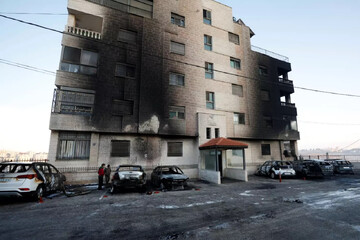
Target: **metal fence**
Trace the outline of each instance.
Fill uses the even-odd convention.
[[[35,159],[24,159],[26,160],[22,159],[8,159],[4,158],[0,160],[0,162],[47,162],[50,160],[46,159],[39,159],[41,160]]]
[[[360,162],[360,155],[333,155],[327,154],[325,155],[300,155],[300,160],[301,158],[306,159],[317,159],[321,160],[328,159],[341,159],[353,162]]]

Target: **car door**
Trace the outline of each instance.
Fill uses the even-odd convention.
[[[50,170],[51,174],[51,189],[52,191],[61,190],[62,186],[63,186],[63,182],[62,175],[55,167],[49,164],[48,166]]]
[[[262,175],[266,175],[266,166],[268,162],[265,162],[260,168],[260,174]]]
[[[269,175],[270,174],[270,170],[272,166],[272,162],[270,161],[268,161],[265,167],[265,174]]]

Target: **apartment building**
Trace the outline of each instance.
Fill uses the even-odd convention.
[[[48,159],[58,167],[94,167],[104,163],[113,166],[121,164],[139,164],[149,171],[158,165],[177,165],[192,178],[201,178],[220,183],[223,176],[247,180],[247,175],[254,172],[258,164],[271,159],[291,159],[297,155],[297,141],[299,137],[296,120],[297,112],[290,96],[294,91],[293,82],[287,78],[292,66],[287,59],[254,49],[250,40],[254,35],[253,31],[240,20],[233,19],[231,7],[212,0],[68,0],[68,20],[63,36],[60,64],[57,72],[50,123],[51,135]],[[215,138],[222,139],[226,144],[220,147],[217,142],[212,146],[207,143]],[[238,146],[231,145],[232,141],[239,142]]]

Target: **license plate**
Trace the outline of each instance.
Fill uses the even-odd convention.
[[[11,180],[8,178],[0,178],[0,183],[8,182]]]

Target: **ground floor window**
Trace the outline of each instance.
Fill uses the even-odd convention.
[[[244,156],[244,149],[235,149],[231,150],[228,150],[228,154],[232,157],[228,157],[227,161],[228,165],[228,167],[239,168],[243,168]]]
[[[183,143],[181,142],[168,142],[168,152],[167,156],[170,157],[179,157],[183,156]]]
[[[203,161],[202,164],[202,169],[213,171],[216,171],[216,160],[217,162],[216,154],[216,150],[202,150],[201,152]]]
[[[112,140],[111,143],[111,157],[129,157],[130,155],[130,141],[124,140]]]
[[[261,151],[263,156],[266,155],[271,155],[271,151],[270,144],[261,144]]]
[[[85,159],[89,159],[90,151],[91,134],[89,133],[82,133],[64,132],[60,132],[59,137],[59,142],[57,154],[57,159],[62,160]]]

